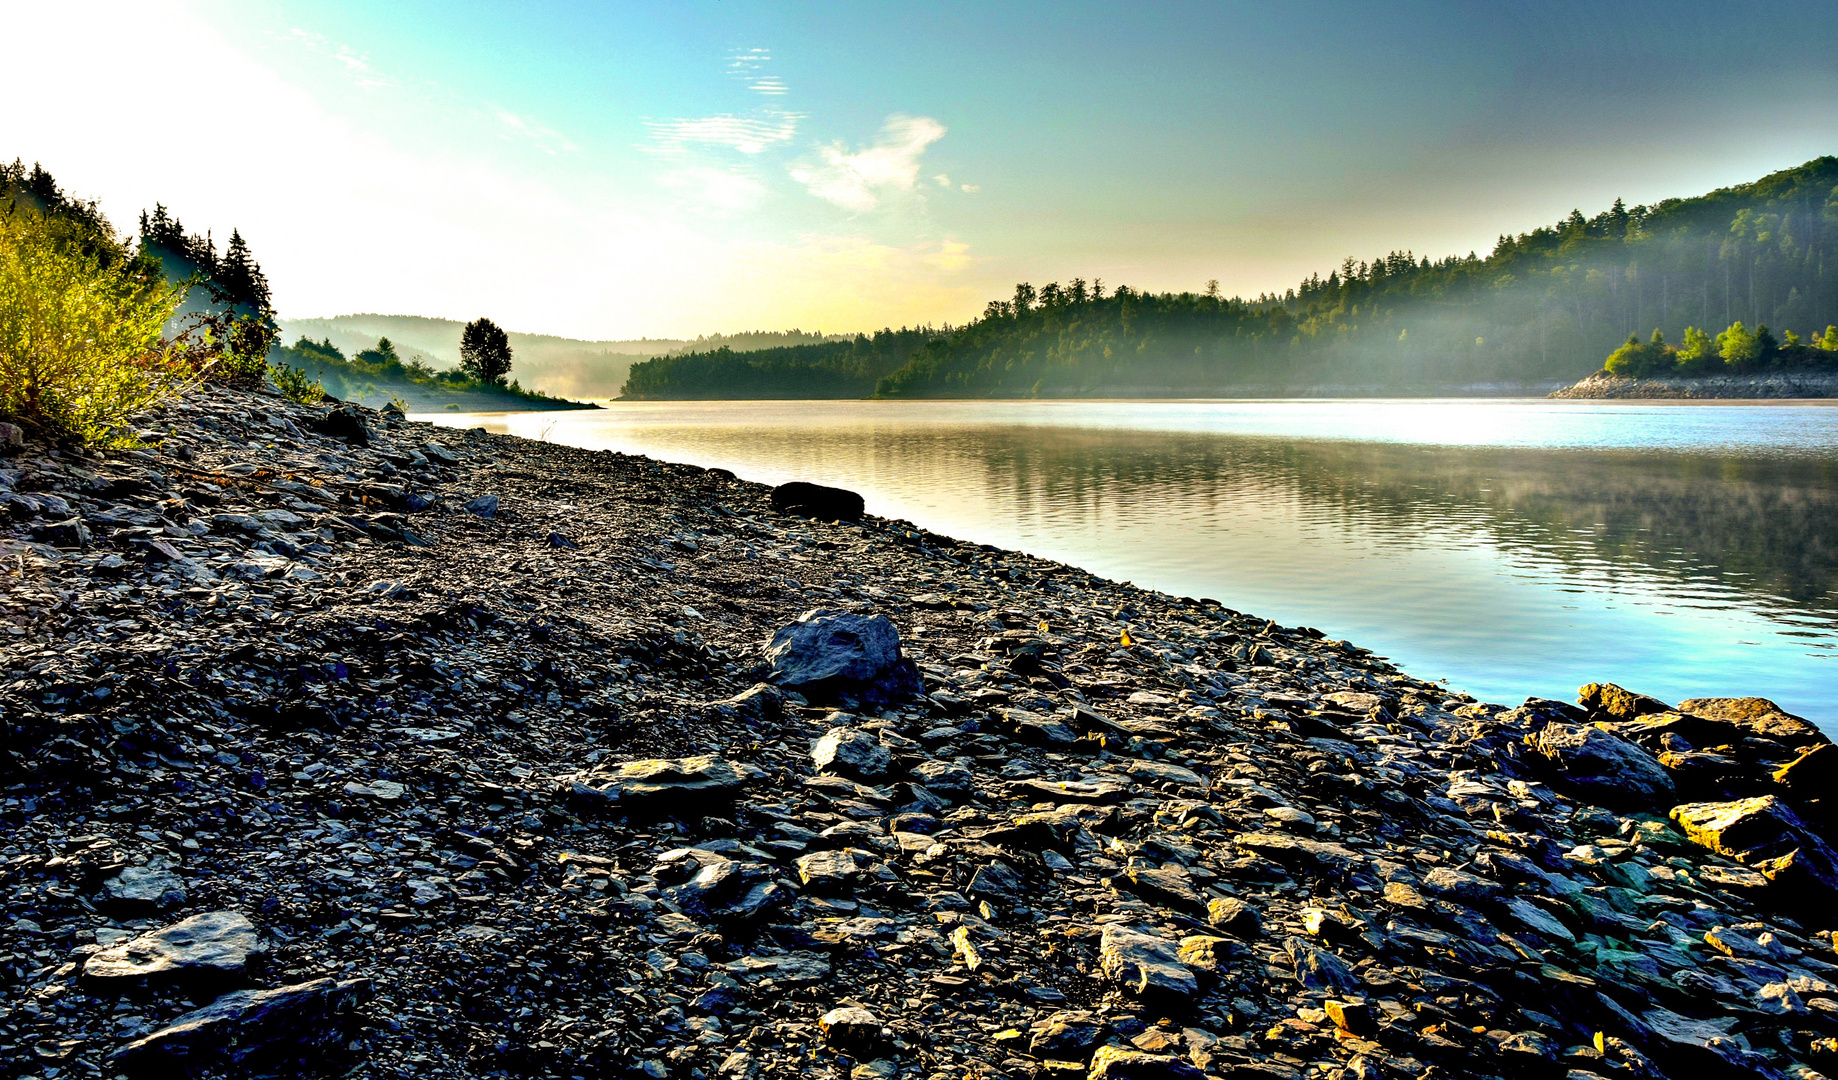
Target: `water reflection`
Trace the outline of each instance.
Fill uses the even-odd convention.
[[[1759,692],[1833,727],[1838,715],[1830,690],[1838,676],[1838,410],[1717,410],[1724,419],[1707,425],[1708,410],[1523,410],[1510,413],[1511,446],[1459,446],[1408,442],[1410,416],[1362,402],[1339,425],[1357,438],[1331,438],[1337,417],[1305,402],[1287,419],[1308,437],[1283,437],[1284,403],[1228,407],[1251,419],[1233,424],[1193,406],[1135,405],[1137,425],[1114,404],[896,412],[860,403],[748,403],[712,409],[702,404],[564,417],[551,439],[729,468],[752,480],[821,479],[862,489],[874,512],[912,519],[938,531],[1063,559],[1107,575],[1319,628],[1380,650],[1411,670],[1494,700],[1569,695],[1580,682],[1609,677],[1665,697]],[[440,419],[522,431],[535,420],[516,417]],[[1562,431],[1539,439],[1539,415]]]

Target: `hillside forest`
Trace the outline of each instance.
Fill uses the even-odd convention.
[[[1745,363],[1823,363],[1823,327],[1838,320],[1838,158],[1824,157],[1743,185],[1645,206],[1613,205],[1589,218],[1576,210],[1554,224],[1499,237],[1491,253],[1430,259],[1405,250],[1346,261],[1281,293],[1248,298],[1221,296],[1215,284],[1200,292],[1153,293],[1093,280],[1021,285],[961,328],[884,332],[925,342],[896,367],[891,352],[865,350],[859,339],[808,348],[730,354],[698,353],[633,366],[627,397],[861,396],[869,373],[881,371],[872,393],[886,397],[1145,396],[1322,390],[1353,393],[1509,389],[1571,382],[1595,372],[1630,336],[1649,353],[1651,331],[1683,346],[1689,328],[1713,343],[1729,332],[1784,346]],[[1665,362],[1677,366],[1679,347],[1667,345]]]

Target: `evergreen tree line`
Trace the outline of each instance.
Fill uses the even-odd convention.
[[[1630,207],[1620,200],[1592,218],[1576,210],[1551,226],[1499,238],[1492,253],[1432,259],[1397,251],[1312,276],[1281,295],[1226,299],[1212,286],[1202,293],[1148,293],[1122,287],[1106,295],[1100,282],[1018,286],[1010,299],[990,303],[981,318],[929,344],[876,388],[883,396],[994,396],[1120,392],[1193,393],[1242,385],[1281,387],[1333,384],[1388,387],[1572,380],[1588,375],[1626,337],[1657,327],[1684,340],[1686,327],[1729,326],[1736,368],[1821,364],[1830,354],[1799,343],[1799,335],[1823,341],[1820,328],[1838,320],[1838,158],[1824,157],[1753,182],[1698,197]],[[1688,344],[1691,371],[1712,370]],[[1701,331],[1722,363],[1722,347]]]
[[[906,364],[915,353],[945,332],[928,327],[901,327],[838,341],[738,352],[728,347],[653,358],[633,364],[620,396],[629,399],[857,398],[870,396],[883,378]]]
[[[1203,394],[1241,387],[1276,390],[1328,385],[1402,390],[1475,384],[1573,381],[1601,368],[1602,359],[1630,336],[1656,329],[1683,343],[1687,327],[1698,328],[1727,367],[1709,327],[1730,326],[1737,357],[1750,354],[1745,335],[1759,342],[1757,358],[1736,361],[1735,368],[1820,364],[1826,354],[1794,339],[1822,340],[1822,327],[1838,321],[1838,158],[1824,157],[1752,182],[1697,197],[1629,207],[1621,200],[1590,218],[1575,210],[1552,225],[1498,238],[1492,253],[1430,259],[1406,250],[1347,261],[1284,292],[1248,298],[1222,296],[1214,282],[1201,292],[1155,293],[1080,279],[1037,287],[1024,283],[966,325],[934,334],[872,387],[881,396],[1000,396],[1104,394]],[[832,346],[758,353],[693,354],[685,364],[636,366],[627,391],[647,397],[858,396],[872,363],[837,367],[844,350]],[[1692,371],[1711,370],[1687,343]]]

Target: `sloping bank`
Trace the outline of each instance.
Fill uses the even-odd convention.
[[[213,390],[146,420],[157,447],[98,461],[25,448],[0,466],[8,529],[0,706],[6,720],[0,1060],[59,1075],[308,1072],[361,1066],[363,1076],[954,1077],[1801,1076],[1831,1070],[1838,1009],[1838,865],[1826,840],[1832,747],[1816,730],[1755,698],[1665,704],[1597,685],[1575,706],[1537,699],[1511,709],[1449,694],[1341,641],[878,519],[832,524],[773,511],[769,491],[725,473]]]
[[[1559,399],[1675,399],[1712,400],[1817,399],[1838,397],[1838,374],[1826,372],[1783,372],[1695,377],[1643,378],[1614,375],[1603,370],[1575,383],[1551,392],[1546,396]]]

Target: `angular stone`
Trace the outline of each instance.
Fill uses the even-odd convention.
[[[716,704],[732,708],[742,716],[760,722],[776,720],[783,714],[784,695],[778,688],[769,683],[761,682],[733,697]]]
[[[1476,903],[1492,899],[1502,891],[1502,886],[1498,883],[1476,875],[1444,867],[1436,867],[1422,877],[1424,890],[1434,894],[1468,903]]]
[[[960,800],[970,795],[975,785],[975,776],[969,769],[953,761],[929,760],[912,767],[911,774],[915,780],[929,790],[943,797],[954,800]]]
[[[991,897],[1006,899],[1019,895],[1025,888],[1025,881],[1012,869],[1002,862],[994,861],[977,869],[966,889],[972,896]]]
[[[1756,870],[1772,881],[1793,886],[1793,902],[1810,905],[1830,904],[1833,890],[1838,890],[1838,855],[1775,796],[1763,796],[1727,802],[1683,804],[1672,809],[1671,816],[1690,840]]]
[[[1215,972],[1222,961],[1230,958],[1235,947],[1231,939],[1206,935],[1189,935],[1181,939],[1176,959],[1193,970],[1199,972]]]
[[[1084,1011],[1060,1011],[1048,1017],[1044,1027],[1035,1033],[1029,1045],[1029,1053],[1038,1058],[1057,1059],[1084,1059],[1104,1038],[1108,1025],[1093,1013]]]
[[[175,873],[151,862],[145,866],[124,868],[115,876],[104,882],[104,894],[110,901],[125,907],[153,907],[162,909],[184,905],[187,895],[182,881]]]
[[[829,730],[819,741],[812,752],[813,763],[820,773],[846,776],[859,780],[871,782],[885,775],[892,761],[892,753],[870,733],[849,727],[837,727]]]
[[[873,1049],[884,1041],[883,1026],[878,1018],[869,1010],[861,1007],[840,1007],[827,1012],[819,1021],[818,1026],[826,1044],[835,1049],[857,1053]]]
[[[1316,947],[1299,938],[1291,937],[1284,944],[1292,959],[1298,980],[1308,989],[1322,989],[1341,994],[1353,993],[1363,988],[1363,983],[1347,964],[1331,953]]]
[[[240,991],[224,995],[208,1005],[178,1017],[172,1024],[117,1050],[110,1058],[116,1066],[134,1075],[162,1076],[185,1075],[206,1066],[236,1069],[239,1076],[256,1072],[323,1071],[346,1056],[346,1047],[359,1021],[356,1010],[374,995],[374,984],[367,978],[342,980],[324,978],[272,990]]]
[[[1633,693],[1613,683],[1589,683],[1578,690],[1578,702],[1592,714],[1599,714],[1613,720],[1631,720],[1641,715],[1669,711],[1669,706],[1657,699]]]
[[[916,696],[923,691],[916,667],[903,657],[898,632],[893,623],[884,616],[866,616],[834,610],[813,610],[775,632],[766,648],[765,659],[769,667],[768,681],[783,688],[796,691],[812,701],[857,706],[884,705]]]
[[[1205,910],[1205,900],[1196,889],[1188,872],[1176,865],[1158,868],[1143,860],[1132,858],[1123,875],[1112,879],[1113,884],[1126,888],[1152,902],[1196,913]]]
[[[714,802],[733,796],[745,786],[745,779],[739,770],[727,760],[711,755],[675,759],[650,759],[622,763],[587,774],[569,786],[575,795],[589,801],[601,801],[625,805],[701,800]]]
[[[795,863],[802,883],[813,892],[839,894],[851,891],[861,872],[854,853],[845,849],[820,851],[799,857]]]
[[[1406,882],[1398,881],[1390,881],[1385,884],[1382,895],[1384,901],[1394,906],[1406,908],[1419,909],[1426,907],[1428,902],[1419,890]]]
[[[1190,997],[1199,991],[1194,973],[1178,961],[1179,947],[1177,943],[1157,934],[1117,924],[1107,924],[1102,929],[1099,954],[1100,973],[1111,982],[1138,996],[1169,996]]]
[[[1207,923],[1215,928],[1243,939],[1249,939],[1260,935],[1262,931],[1262,917],[1255,907],[1237,898],[1212,898],[1207,905]]]
[[[1528,738],[1533,748],[1560,770],[1564,781],[1580,795],[1610,808],[1637,808],[1670,805],[1676,794],[1672,779],[1654,757],[1634,743],[1592,725],[1551,724]]]
[[[1826,828],[1838,826],[1838,745],[1824,743],[1814,747],[1772,773],[1772,779],[1779,787],[1783,798],[1793,805],[1803,819]]]
[[[1205,780],[1192,770],[1164,762],[1141,760],[1130,760],[1123,763],[1123,769],[1139,782],[1159,782],[1199,788],[1205,787]]]
[[[1349,1034],[1365,1038],[1370,1037],[1377,1032],[1377,1024],[1370,1007],[1363,999],[1340,1000],[1330,999],[1322,1004],[1324,1009],[1337,1028]]]
[[[1679,703],[1677,711],[1737,725],[1754,736],[1797,748],[1830,742],[1817,727],[1803,718],[1785,711],[1769,699],[1756,697],[1688,699]]]
[[[1204,1080],[1205,1073],[1183,1058],[1114,1046],[1102,1046],[1094,1054],[1087,1075],[1090,1080]]]
[[[1294,866],[1298,865],[1330,873],[1342,873],[1365,860],[1364,856],[1340,844],[1304,838],[1282,833],[1260,833],[1242,833],[1233,839],[1238,845],[1274,861]]]
[[[251,958],[260,957],[265,951],[258,938],[254,925],[240,912],[220,911],[197,915],[91,954],[81,970],[85,980],[104,981],[182,978],[229,980],[242,976]]]

